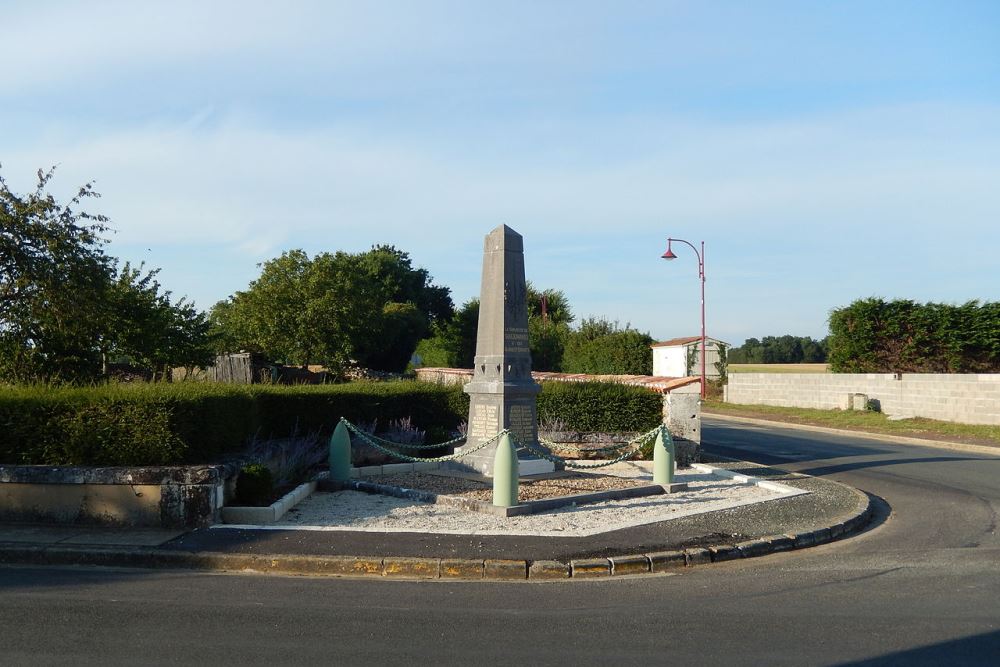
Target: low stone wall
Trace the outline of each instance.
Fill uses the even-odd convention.
[[[74,523],[154,527],[198,527],[218,522],[228,486],[236,478],[236,466],[216,466],[126,467],[93,468],[60,466],[0,466],[0,521]]]
[[[574,448],[581,447],[588,449],[598,450],[603,445],[611,443],[620,443],[632,441],[642,434],[638,433],[606,433],[571,431],[539,431],[539,438],[560,445],[568,445]],[[699,447],[698,443],[691,440],[676,438],[674,442],[678,467],[688,467],[698,461]],[[590,460],[611,458],[623,451],[605,452],[596,451],[592,453],[587,452],[579,453],[573,450],[563,452],[556,450],[556,453],[568,459]]]
[[[731,373],[725,392],[725,400],[730,403],[826,409],[857,409],[865,398],[887,415],[902,417],[919,417],[970,424],[1000,425],[1000,374],[839,374]]]

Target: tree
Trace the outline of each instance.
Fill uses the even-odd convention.
[[[474,360],[480,303],[478,299],[473,298],[462,305],[450,320],[435,322],[432,326],[432,335],[418,343],[416,353],[424,367],[473,368]]]
[[[318,363],[337,371],[353,361],[373,369],[403,371],[419,340],[427,334],[430,324],[448,319],[453,311],[447,288],[433,285],[425,269],[414,269],[407,254],[390,246],[374,246],[369,252],[354,254],[344,252],[320,253],[311,259],[303,250],[292,250],[262,264],[261,276],[247,288],[214,307],[212,313],[213,328],[219,335],[220,345],[228,351],[244,349],[261,353],[273,360],[302,365]]]
[[[36,191],[24,196],[12,192],[0,177],[0,378],[15,381],[77,382],[98,379],[106,370],[111,356],[127,356],[130,361],[161,370],[174,363],[201,363],[208,354],[205,317],[184,300],[172,305],[169,292],[161,292],[153,271],[145,274],[126,263],[120,270],[116,259],[103,252],[108,219],[79,209],[87,199],[99,197],[88,182],[67,204],[60,204],[46,189],[55,172],[38,170]]]
[[[107,230],[105,217],[78,210],[85,200],[99,196],[88,182],[65,206],[45,191],[55,172],[38,170],[36,191],[23,196],[11,191],[0,177],[0,356],[0,371],[4,378],[17,381],[76,379],[96,376],[100,368],[99,357],[90,342],[95,337],[98,323],[92,315],[99,307],[112,272],[110,259],[104,254],[102,233]]]

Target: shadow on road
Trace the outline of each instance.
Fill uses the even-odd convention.
[[[1000,651],[1000,631],[993,631],[969,637],[937,643],[923,647],[890,653],[879,657],[846,663],[841,663],[840,667],[886,667],[892,665],[905,665],[909,667],[923,665],[932,665],[936,666],[953,664],[970,665],[996,665]]]

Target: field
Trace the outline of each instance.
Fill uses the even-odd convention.
[[[793,364],[728,364],[728,373],[825,373],[829,372],[828,364],[822,363],[801,363]]]

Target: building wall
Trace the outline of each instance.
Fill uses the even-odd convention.
[[[972,424],[1000,424],[1000,374],[817,374],[739,373],[730,374],[724,397],[727,402],[742,404],[830,409],[851,407],[850,399],[855,394],[862,394],[877,402],[881,411],[891,416],[918,417]]]
[[[687,346],[672,346],[668,347],[653,347],[653,376],[684,377],[688,375],[686,367],[687,355]],[[706,377],[715,378],[720,376],[715,366],[719,359],[718,351],[715,342],[711,340],[706,340]],[[692,344],[696,352],[691,375],[700,377],[701,370],[700,363],[700,342]]]

